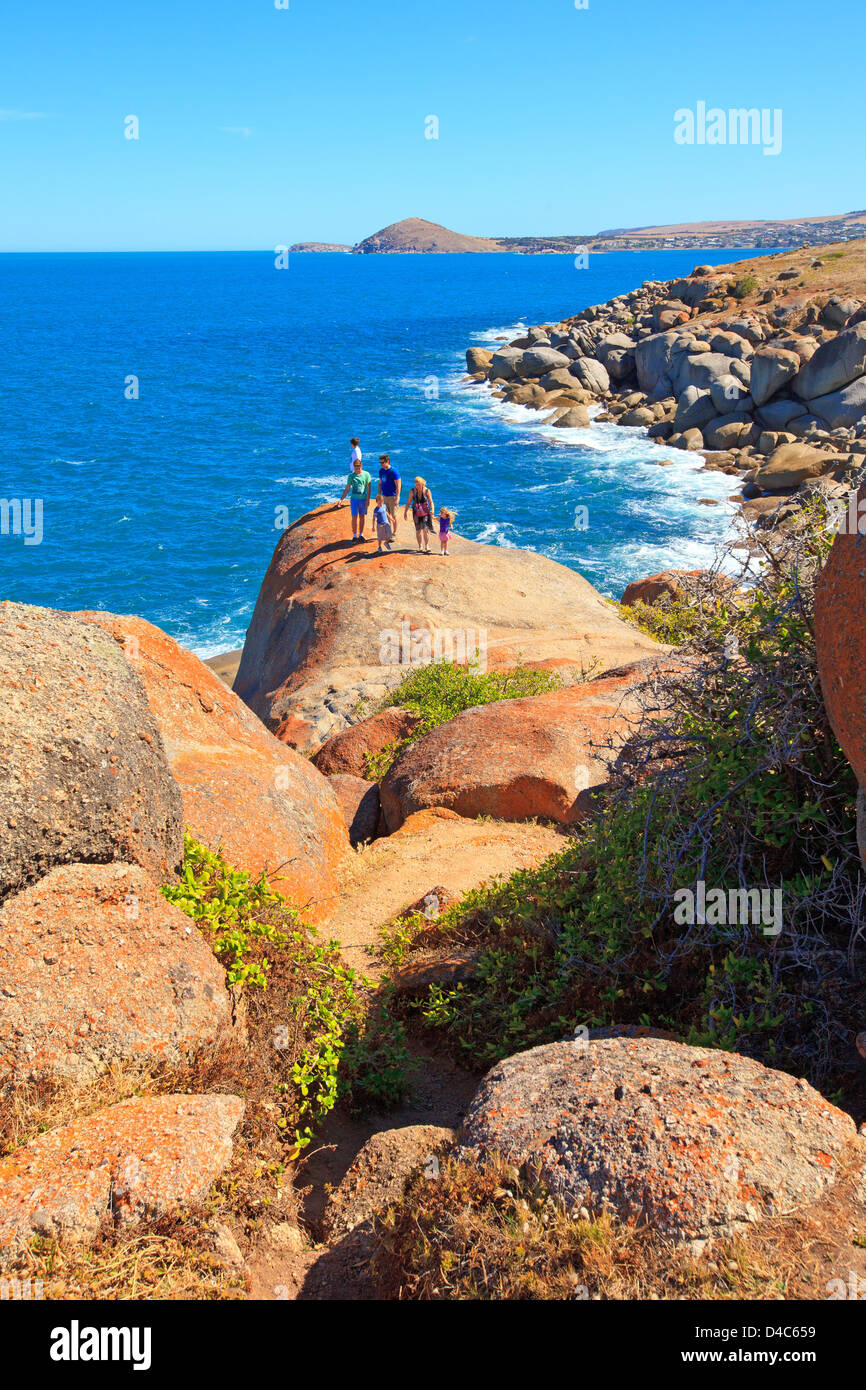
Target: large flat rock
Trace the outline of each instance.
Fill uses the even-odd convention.
[[[488,668],[507,668],[520,660],[548,665],[601,670],[627,664],[659,650],[653,640],[621,621],[615,610],[576,572],[532,552],[479,544],[456,537],[449,557],[417,554],[411,523],[400,521],[399,545],[391,554],[375,555],[373,544],[352,545],[348,510],[328,505],[301,518],[282,534],[255,606],[234,689],[270,729],[302,751],[311,751],[344,726],[360,694],[375,698],[406,671],[400,657],[423,659],[425,649],[447,658],[450,651],[473,650],[483,633]]]
[[[157,1216],[199,1204],[231,1159],[233,1133],[243,1113],[244,1103],[238,1096],[218,1094],[200,1095],[173,1094],[129,1099],[45,1133],[0,1160],[0,1264],[12,1255],[19,1244],[35,1234],[86,1244],[93,1239],[104,1221],[127,1223],[145,1216]]]
[[[193,835],[212,849],[220,847],[229,862],[256,875],[266,870],[279,890],[317,921],[331,909],[336,889],[336,868],[350,844],[338,798],[324,775],[272,735],[206,665],[156,627],[139,618],[91,612],[79,616],[111,635],[142,682],[165,745],[169,766],[181,789],[185,822]]]
[[[532,1049],[502,1061],[487,1074],[468,1112],[461,1137],[465,1152],[477,1158],[499,1154],[518,1167],[526,1162],[569,1208],[603,1209],[678,1239],[726,1234],[765,1217],[785,1215],[820,1196],[840,1176],[852,1146],[858,1145],[861,1165],[866,1151],[852,1119],[803,1081],[737,1054],[649,1037],[562,1041]]]
[[[232,1012],[224,971],[197,927],[177,908],[167,902],[144,871],[136,866],[79,864],[55,868],[37,884],[8,899],[0,910],[0,939],[4,961],[0,1003],[0,1086],[47,1078],[89,1082],[110,1065],[128,1061],[178,1064],[204,1046],[212,1046],[231,1031]]]
[[[592,791],[607,781],[610,766],[627,737],[639,724],[642,706],[638,688],[647,677],[641,665],[629,674],[602,678],[540,696],[508,700],[471,708],[423,736],[399,756],[380,786],[381,805],[390,831],[396,830],[406,817],[429,807],[444,807],[464,817],[487,815],[514,822],[538,817],[568,824],[581,820],[592,808]]]

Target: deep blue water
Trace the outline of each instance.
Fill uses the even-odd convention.
[[[515,335],[516,325],[554,321],[641,283],[689,272],[697,262],[722,263],[745,253],[691,251],[601,254],[579,271],[570,257],[293,255],[288,270],[276,270],[272,253],[0,255],[0,498],[43,498],[43,543],[25,546],[22,536],[0,535],[0,596],[63,608],[98,607],[143,615],[204,655],[240,645],[276,539],[275,508],[285,505],[291,518],[338,495],[346,478],[350,435],[359,434],[368,465],[387,450],[405,477],[424,474],[437,501],[457,511],[456,531],[476,539],[536,549],[580,570],[603,593],[617,596],[628,579],[666,567],[700,564],[729,527],[732,507],[701,505],[699,497],[728,498],[731,479],[697,471],[695,458],[675,454],[676,467],[659,468],[650,460],[671,454],[636,432],[603,425],[582,431],[545,430],[534,413],[494,405],[482,389],[461,384],[465,347]],[[574,529],[576,506],[588,508],[589,530]],[[139,399],[124,398],[128,377],[138,377]]]

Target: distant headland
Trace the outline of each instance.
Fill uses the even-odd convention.
[[[353,246],[320,242],[300,242],[289,248],[295,252],[339,252],[353,254],[425,254],[509,252],[521,254],[569,254],[626,250],[742,248],[766,249],[824,245],[866,235],[866,209],[849,213],[778,220],[729,220],[611,229],[592,234],[565,236],[482,237],[455,232],[439,224],[412,217],[385,227]]]

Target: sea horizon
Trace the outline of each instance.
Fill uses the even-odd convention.
[[[8,329],[0,348],[5,399],[4,466],[20,497],[43,499],[44,533],[40,546],[7,542],[0,553],[4,597],[47,606],[140,613],[203,657],[239,648],[278,535],[278,509],[291,520],[340,495],[348,467],[349,436],[360,436],[368,465],[387,450],[405,478],[420,471],[432,484],[435,501],[457,511],[456,530],[474,540],[538,551],[576,569],[607,597],[617,597],[631,579],[666,567],[695,568],[709,561],[731,527],[730,479],[700,470],[700,459],[647,440],[645,433],[597,423],[586,430],[552,430],[534,412],[493,400],[485,389],[465,381],[465,349],[511,338],[531,323],[556,321],[650,279],[668,279],[694,269],[696,252],[607,252],[579,270],[568,256],[517,253],[355,256],[340,252],[293,252],[284,271],[260,251],[6,252],[0,260],[0,306]],[[716,265],[737,257],[735,247],[701,255]],[[572,522],[578,505],[588,508],[589,529],[579,532]],[[657,459],[673,454],[674,465],[659,469]]]

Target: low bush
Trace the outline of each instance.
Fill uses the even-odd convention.
[[[250,1068],[264,1088],[269,1084],[280,1105],[276,1125],[287,1141],[286,1159],[294,1158],[311,1142],[316,1128],[342,1098],[354,1105],[399,1103],[408,1088],[409,1059],[404,1046],[403,1024],[382,1004],[368,1011],[370,988],[362,977],[343,964],[337,942],[325,942],[268,883],[265,875],[254,881],[187,835],[181,884],[164,886],[163,894],[197,923],[226,967],[228,982],[245,991],[250,1028]]]
[[[755,275],[747,274],[732,284],[729,288],[731,295],[738,300],[742,300],[755,291],[759,287],[759,283]]]
[[[620,755],[607,793],[564,851],[537,868],[471,893],[439,921],[440,939],[481,949],[477,978],[453,988],[433,987],[416,1006],[425,1026],[449,1041],[464,1062],[480,1069],[519,1049],[562,1037],[579,1025],[633,1023],[658,1026],[691,1043],[729,1048],[807,1076],[820,1087],[863,1087],[852,1038],[862,1025],[863,903],[866,896],[855,834],[855,781],[828,724],[818,678],[812,622],[814,582],[830,541],[815,501],[811,526],[764,551],[762,575],[738,603],[706,614],[676,663],[650,687],[642,728]],[[699,909],[699,883],[725,903]]]
[[[770,1299],[784,1296],[791,1276],[803,1268],[802,1249],[767,1250],[751,1237],[716,1242],[711,1259],[697,1258],[687,1245],[673,1245],[646,1226],[622,1224],[606,1214],[572,1216],[538,1183],[502,1163],[469,1163],[445,1156],[434,1179],[422,1172],[412,1178],[401,1201],[377,1222],[378,1249],[374,1266],[383,1298],[422,1301],[507,1301],[629,1299]]]
[[[365,754],[366,771],[370,780],[381,780],[402,751],[424,734],[454,718],[464,710],[498,701],[542,694],[560,688],[563,680],[554,672],[530,667],[522,663],[507,671],[484,672],[453,662],[432,662],[410,669],[399,684],[382,701],[378,708],[403,707],[418,716],[419,721],[411,735],[400,741],[392,741],[378,755]]]

